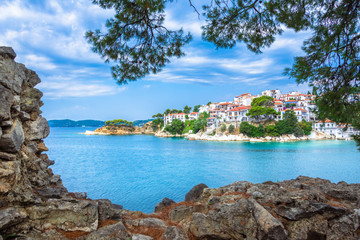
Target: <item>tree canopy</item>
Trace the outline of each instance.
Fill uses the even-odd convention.
[[[264,118],[264,120],[268,120],[270,117],[274,117],[278,114],[275,109],[271,107],[274,106],[274,101],[273,97],[267,96],[260,96],[262,97],[254,98],[252,101],[251,106],[252,106],[247,115],[256,120],[261,120],[261,118]]]
[[[304,56],[296,57],[293,66],[285,70],[285,74],[294,79],[299,83],[308,83],[316,88],[318,96],[316,101],[320,116],[329,118],[339,123],[350,123],[360,129],[360,70],[360,43],[360,1],[348,0],[329,1],[329,0],[242,0],[235,1],[223,0],[205,1],[202,14],[205,18],[202,35],[204,40],[211,42],[218,48],[232,48],[239,42],[244,43],[250,51],[259,54],[263,48],[268,47],[275,41],[275,37],[284,31],[284,27],[297,31],[308,30],[312,36],[303,43]],[[172,58],[184,56],[183,47],[191,41],[190,33],[185,34],[182,29],[172,30],[164,26],[165,13],[165,5],[173,0],[93,0],[94,4],[106,9],[115,9],[115,15],[106,22],[107,32],[103,33],[99,30],[86,32],[86,38],[93,45],[93,50],[101,55],[106,62],[113,61],[116,65],[112,67],[113,77],[121,84],[136,80],[145,76],[151,72],[158,73]]]

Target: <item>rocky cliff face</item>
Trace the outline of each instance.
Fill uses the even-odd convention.
[[[12,48],[0,47],[0,236],[12,239],[67,239],[100,240],[112,239],[135,240],[178,240],[197,239],[201,240],[270,239],[305,239],[309,240],[326,239],[360,239],[360,185],[342,182],[334,184],[326,180],[303,177],[279,183],[267,182],[259,185],[247,182],[238,182],[216,189],[211,189],[203,184],[195,186],[185,197],[186,201],[178,203],[166,198],[157,205],[153,214],[148,214],[123,210],[121,206],[112,204],[109,200],[89,200],[84,193],[69,193],[62,184],[60,176],[54,175],[49,167],[53,163],[44,152],[47,148],[42,140],[49,135],[49,127],[40,110],[42,93],[33,87],[41,81],[36,73],[13,60],[16,56]]]
[[[152,128],[151,122],[148,122],[141,127],[137,127],[121,126],[104,126],[97,129],[93,132],[100,134],[117,135],[143,135],[141,134],[150,135],[154,135],[155,133]]]

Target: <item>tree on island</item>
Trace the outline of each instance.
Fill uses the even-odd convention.
[[[253,0],[245,1],[241,0],[237,1],[218,0],[209,2],[203,6],[203,14],[206,20],[203,28],[203,39],[212,43],[218,48],[233,48],[237,42],[243,42],[250,51],[259,54],[263,48],[268,47],[275,41],[275,37],[284,31],[284,27],[298,31],[307,30],[311,35],[303,44],[304,56],[296,57],[292,68],[285,69],[285,74],[295,79],[299,83],[306,83],[316,87],[318,95],[316,102],[318,109],[318,115],[322,118],[326,117],[338,123],[349,123],[360,129],[360,87],[359,67],[360,35],[358,30],[360,26],[360,2],[347,0],[333,1],[316,0],[312,1],[292,0],[274,0],[263,1]],[[121,0],[93,0],[93,3],[105,9],[115,9],[115,16],[106,22],[107,32],[103,33],[99,30],[86,32],[86,38],[93,45],[92,49],[103,57],[107,63],[113,61],[112,74],[119,84],[125,84],[143,77],[150,73],[157,74],[172,58],[184,56],[183,47],[191,41],[190,33],[185,34],[182,29],[176,30],[167,29],[164,25],[165,15],[165,5],[170,4],[173,0],[145,0],[141,1]],[[191,0],[188,2],[193,6]]]
[[[174,135],[177,134],[182,134],[185,127],[185,123],[178,119],[173,119],[175,120],[172,120],[171,124],[167,125],[165,128],[166,131]]]
[[[127,126],[131,127],[133,126],[133,122],[132,122],[125,120],[119,119],[115,119],[113,120],[105,121],[105,126]]]
[[[201,105],[195,105],[193,109],[194,112],[199,112]]]
[[[262,97],[254,98],[252,101],[251,106],[252,106],[247,115],[248,116],[255,119],[256,121],[260,121],[261,119],[266,120],[273,118],[278,114],[275,109],[271,108],[274,106],[274,100],[272,97],[266,96],[260,96]]]

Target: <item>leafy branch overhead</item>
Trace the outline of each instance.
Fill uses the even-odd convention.
[[[103,8],[108,9],[112,8],[116,11],[113,18],[107,20],[106,25],[108,32],[103,34],[100,30],[88,31],[86,35],[87,40],[93,45],[92,50],[99,54],[108,62],[112,61],[118,63],[112,69],[113,78],[117,80],[119,84],[125,84],[129,81],[134,81],[142,77],[151,72],[156,74],[169,62],[171,57],[180,57],[184,55],[182,47],[192,39],[189,33],[185,35],[182,29],[178,30],[170,30],[163,26],[165,17],[164,10],[166,1],[162,0],[93,0],[93,3],[97,4]]]
[[[286,69],[285,74],[295,79],[299,83],[308,83],[316,88],[319,97],[317,103],[320,116],[325,116],[337,122],[350,123],[360,128],[360,114],[360,77],[360,16],[360,1],[348,0],[331,1],[327,0],[237,0],[213,0],[205,2],[201,13],[205,19],[202,36],[204,40],[211,42],[218,48],[232,48],[239,42],[244,43],[250,51],[259,54],[263,48],[271,46],[276,36],[282,33],[285,28],[292,29],[296,31],[308,30],[312,36],[303,43],[304,56],[297,57],[292,68]],[[112,67],[113,77],[121,84],[136,80],[145,76],[150,73],[158,73],[172,58],[184,56],[183,47],[191,41],[190,33],[185,34],[182,29],[176,30],[167,29],[164,25],[165,15],[165,5],[170,4],[173,0],[92,0],[103,8],[111,8],[115,10],[115,16],[106,22],[107,32],[103,33],[98,30],[87,32],[86,37],[93,47],[94,51],[98,53],[108,62],[113,62],[117,65]],[[190,7],[195,7],[190,0]]]

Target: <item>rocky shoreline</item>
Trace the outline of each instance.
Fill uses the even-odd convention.
[[[35,72],[14,61],[16,54],[10,47],[0,47],[0,239],[40,239],[47,240],[70,239],[93,240],[153,240],[186,240],[285,239],[305,239],[309,240],[322,239],[345,239],[354,240],[360,238],[360,184],[349,184],[342,182],[335,184],[323,179],[300,177],[294,180],[279,182],[267,182],[258,184],[242,181],[233,183],[227,186],[215,189],[208,188],[205,184],[198,184],[186,194],[185,201],[177,203],[165,197],[156,207],[154,214],[147,214],[126,210],[106,199],[90,200],[85,193],[71,193],[64,187],[60,175],[54,175],[50,167],[54,163],[44,152],[48,150],[43,141],[49,135],[49,127],[46,119],[41,116],[42,94],[35,86],[41,81]]]

